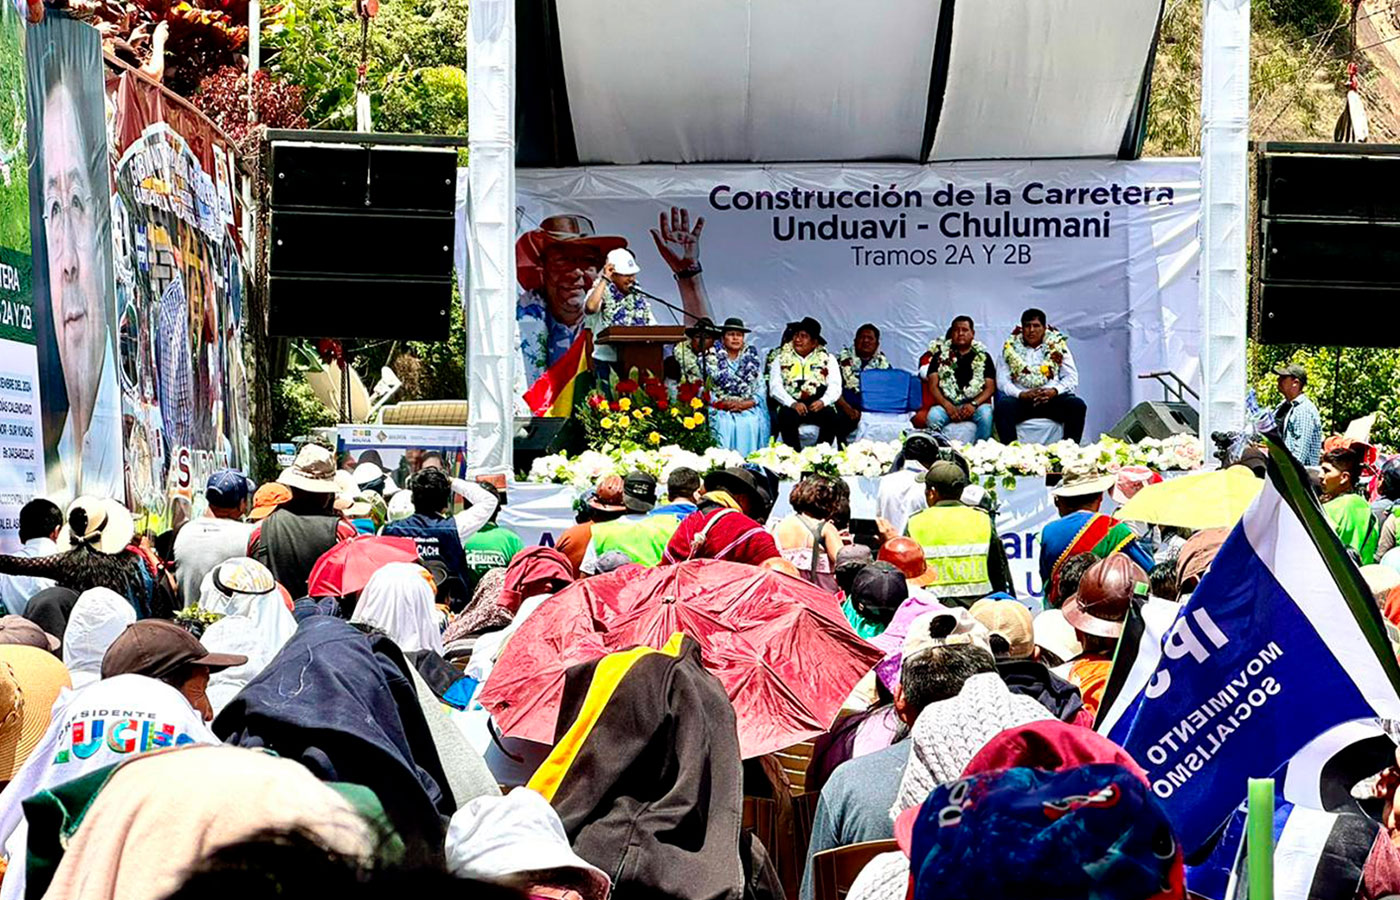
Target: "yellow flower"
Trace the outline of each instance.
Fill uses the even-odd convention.
[[[651,415],[653,412],[653,408],[649,406],[642,408],[641,412],[646,415]]]
[[[691,400],[690,404],[691,408],[696,410],[701,409],[704,405],[703,401],[698,397],[696,397]]]
[[[619,428],[624,428],[631,424],[631,418],[629,414],[624,411],[619,417],[617,421]]]
[[[613,427],[613,420],[609,417],[604,417],[600,423],[601,427],[605,429],[609,429]]]
[[[687,416],[682,422],[683,426],[688,430],[693,430],[695,427],[695,423],[693,419]]]
[[[680,415],[679,409],[675,407],[670,407],[670,413],[673,418]]]
[[[654,445],[660,445],[662,438],[658,432],[653,431],[648,436],[648,441]]]
[[[1049,364],[1042,364],[1040,367],[1040,371],[1042,375],[1048,377],[1051,373]]]
[[[631,400],[625,397],[618,400],[619,408],[623,411],[628,411],[631,406]]]
[[[696,425],[701,424],[705,422],[705,417],[701,412],[697,412],[693,415],[693,419]]]

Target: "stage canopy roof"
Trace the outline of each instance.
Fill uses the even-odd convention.
[[[1140,151],[1152,62],[1164,0],[656,0],[517,0],[517,164],[527,166],[663,163],[998,159],[1136,157]]]

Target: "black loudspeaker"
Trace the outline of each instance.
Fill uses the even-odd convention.
[[[528,473],[535,459],[564,451],[576,453],[583,449],[584,437],[582,427],[576,417],[564,417],[516,418],[516,436],[514,440],[514,464],[518,473]]]
[[[1197,411],[1188,404],[1180,402],[1158,401],[1149,401],[1137,404],[1108,432],[1109,436],[1135,444],[1145,438],[1163,439],[1178,434],[1197,434],[1199,430],[1199,417]]]
[[[417,136],[271,131],[267,143],[269,191],[269,334],[284,337],[346,337],[441,341],[449,336],[453,273],[454,213],[457,157],[453,139]]]
[[[1301,343],[1342,346],[1400,346],[1400,337],[1391,329],[1375,327],[1373,318],[1360,313],[1366,309],[1389,309],[1400,300],[1400,145],[1264,143],[1257,149],[1257,212],[1251,314],[1253,337],[1262,343]]]

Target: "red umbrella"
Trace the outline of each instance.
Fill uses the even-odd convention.
[[[721,680],[737,714],[740,747],[745,758],[764,755],[827,731],[855,684],[881,659],[881,652],[854,635],[834,597],[800,579],[742,564],[704,559],[638,572],[634,569],[586,579],[553,596],[532,613],[508,641],[481,692],[480,701],[506,735],[553,744],[566,669],[639,644],[660,649],[673,633],[681,632],[699,642],[705,666]]]
[[[362,590],[372,575],[381,567],[392,562],[417,562],[419,558],[413,538],[366,535],[359,535],[336,545],[321,556],[314,565],[308,580],[308,596],[342,596]]]

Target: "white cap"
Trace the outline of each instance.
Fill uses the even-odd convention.
[[[518,876],[561,870],[571,870],[582,874],[591,889],[583,892],[585,900],[606,900],[612,885],[607,875],[575,854],[571,848],[559,816],[541,794],[524,787],[518,787],[506,796],[482,796],[471,800],[453,815],[445,842],[448,869],[456,875],[513,887],[520,886]]]
[[[622,275],[634,275],[640,273],[640,268],[633,254],[625,248],[617,248],[612,250],[607,254],[606,261],[612,264],[615,273]]]

